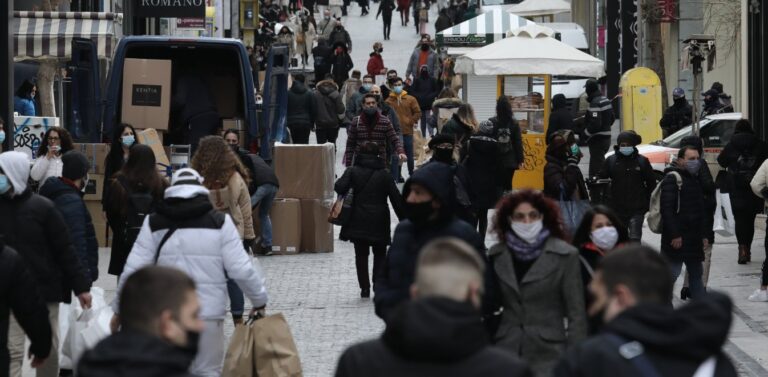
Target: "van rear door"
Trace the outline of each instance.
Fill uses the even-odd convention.
[[[101,99],[98,58],[96,44],[93,40],[82,38],[72,38],[72,52],[69,67],[72,77],[71,108],[69,116],[71,122],[69,129],[76,140],[86,140],[92,142],[101,142],[101,130],[100,123],[103,105]]]

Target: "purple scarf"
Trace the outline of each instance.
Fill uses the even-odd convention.
[[[544,244],[550,236],[550,232],[546,229],[542,229],[537,238],[536,242],[530,244],[516,236],[512,231],[506,232],[505,236],[506,244],[513,253],[513,256],[517,259],[523,261],[530,261],[539,257],[542,253]]]

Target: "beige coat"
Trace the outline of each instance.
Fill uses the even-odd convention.
[[[245,182],[242,178],[239,173],[234,173],[230,178],[225,188],[213,190],[209,190],[209,196],[214,208],[230,215],[236,226],[241,239],[252,240],[256,238],[254,233],[253,224],[251,203],[248,188]]]
[[[763,191],[768,187],[768,159],[759,167],[750,184],[752,190],[754,194],[760,198],[764,199],[768,206],[768,199],[763,195]]]

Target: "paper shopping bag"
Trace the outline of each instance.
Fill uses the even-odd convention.
[[[222,377],[251,377],[255,376],[254,352],[254,342],[252,329],[253,323],[249,321],[241,326],[236,326],[226,353],[223,368]]]
[[[252,329],[254,344],[254,354],[256,369],[256,377],[303,377],[298,351],[286,320],[282,314],[278,313],[258,319],[252,324]]]
[[[728,193],[722,193],[717,189],[716,196],[717,204],[713,226],[713,230],[720,236],[729,237],[735,235],[735,220],[731,205],[730,198]]]

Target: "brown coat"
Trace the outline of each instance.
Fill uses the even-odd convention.
[[[413,135],[416,123],[420,121],[421,115],[421,109],[415,97],[408,95],[406,91],[403,91],[399,96],[392,91],[385,102],[394,109],[398,117],[403,135]]]
[[[230,215],[236,226],[241,239],[251,240],[256,238],[253,227],[252,211],[250,197],[247,185],[238,172],[231,175],[226,187],[219,189],[213,189],[209,190],[209,197],[214,208]]]

